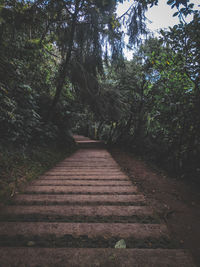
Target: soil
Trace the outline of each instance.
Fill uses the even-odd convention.
[[[117,148],[110,148],[110,152],[125,173],[130,177],[133,184],[137,186],[140,192],[144,194],[149,205],[153,207],[163,221],[164,220],[173,238],[179,243],[181,248],[188,249],[192,255],[197,266],[200,266],[200,197],[199,186],[187,181],[184,181],[169,177],[165,174],[149,165],[132,154],[121,150]]]

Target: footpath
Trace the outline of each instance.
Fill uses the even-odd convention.
[[[27,185],[23,192],[16,195],[12,202],[0,209],[0,267],[47,267],[51,266],[64,267],[165,267],[195,267],[192,258],[186,250],[179,249],[178,244],[175,243],[166,226],[160,219],[155,210],[148,206],[144,196],[122,171],[101,142],[78,136],[74,136],[79,148],[75,153],[58,164],[42,176]]]

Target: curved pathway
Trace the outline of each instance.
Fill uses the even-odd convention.
[[[93,267],[98,266],[150,267],[195,267],[188,252],[178,248],[171,238],[166,225],[162,223],[152,208],[147,205],[144,195],[138,191],[104,147],[103,143],[79,136],[74,136],[79,148],[75,153],[58,164],[52,169],[26,187],[23,193],[16,196],[12,203],[1,210],[0,219],[0,266],[22,266],[33,267],[40,266]],[[125,244],[127,249],[118,249],[114,247],[118,244]]]

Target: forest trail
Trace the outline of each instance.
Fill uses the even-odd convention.
[[[191,267],[195,266],[188,252],[179,248],[172,238],[165,224],[160,219],[153,208],[148,206],[144,196],[123,172],[105,148],[103,143],[79,136],[74,136],[79,148],[75,153],[58,164],[52,169],[26,187],[23,193],[18,194],[10,204],[2,208],[0,215],[0,266],[4,267],[11,266],[21,266],[34,267],[38,266],[95,267],[116,266],[133,267]],[[128,249],[119,249],[115,248],[116,243],[123,239]]]

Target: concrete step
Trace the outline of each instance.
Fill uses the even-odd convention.
[[[157,241],[159,246],[165,240],[169,241],[169,234],[166,226],[162,224],[149,224],[127,223],[77,223],[55,222],[0,222],[0,246],[10,244],[14,246],[22,245],[19,240],[43,240],[47,240],[51,237],[55,237],[55,239],[61,238],[65,239],[65,247],[73,245],[66,242],[70,242],[70,238],[69,239],[66,237],[80,238],[86,237],[86,239],[106,239],[104,240],[113,239],[126,239],[133,242],[134,240],[133,246],[137,246],[139,241],[144,243],[149,242],[151,243]],[[14,243],[10,242],[13,241]]]
[[[106,159],[107,160],[101,161],[95,159],[95,161],[90,159],[89,160],[75,161],[70,161],[62,162],[62,165],[61,163],[56,165],[54,168],[66,167],[75,166],[75,167],[80,166],[98,166],[115,167],[119,168],[119,165],[114,161]]]
[[[76,134],[74,135],[73,136],[73,137],[75,141],[84,140],[92,140],[88,137]]]
[[[147,222],[154,223],[159,221],[154,218],[154,213],[152,209],[148,207],[142,206],[96,206],[75,206],[71,205],[63,206],[65,205],[57,206],[53,205],[45,206],[28,206],[9,206],[1,210],[0,220],[7,221],[39,221],[43,220],[48,221],[71,221],[69,220],[85,222],[91,221],[100,222],[116,222],[116,221],[120,222],[125,220],[131,222]]]
[[[56,165],[56,166],[60,164],[62,165],[63,164],[66,162],[87,162],[100,161],[109,162],[107,161],[117,162],[112,158],[110,158],[110,154],[105,150],[101,150],[101,155],[98,155],[98,150],[94,151],[96,152],[94,153],[93,154],[94,150],[90,150],[89,149],[88,154],[86,150],[83,150],[83,154],[82,152],[81,154],[79,149],[77,152],[72,155],[68,158],[65,159]],[[102,155],[102,151],[105,152],[104,155]],[[85,156],[86,155],[88,156]]]
[[[135,193],[137,192],[137,188],[133,186],[97,186],[57,186],[53,185],[55,186],[28,186],[24,191],[24,193],[37,193],[35,194],[41,193],[57,194],[80,193],[94,193],[92,194],[99,193],[111,193],[109,194],[117,193],[121,194],[128,193]]]
[[[49,174],[45,174],[39,178],[42,179],[61,179],[79,179],[94,180],[92,179],[99,180],[129,180],[127,181],[131,180],[126,176],[122,174],[118,175],[109,174],[105,175],[99,174],[89,174],[85,173],[79,174],[68,173],[68,174]]]
[[[91,158],[92,159],[96,159],[100,158],[101,159],[110,158],[110,155],[108,151],[106,150],[101,150],[103,149],[99,150],[98,148],[96,149],[80,149],[74,153],[74,154],[70,156],[70,159],[76,159],[78,158],[83,159],[87,159]],[[69,158],[65,159],[68,160],[68,159]]]
[[[26,187],[24,193],[15,196],[12,203],[1,209],[0,218],[0,266],[17,267],[25,266],[36,267],[40,266],[91,267],[134,267],[168,267],[195,267],[188,253],[182,250],[176,250],[177,246],[171,239],[166,225],[162,225],[152,209],[146,206],[145,197],[138,193],[137,189],[123,172],[107,151],[103,148],[105,144],[83,137],[75,136],[81,148],[68,158],[61,162],[34,182]],[[114,249],[115,245],[120,239],[124,239],[128,249]]]
[[[130,181],[130,179],[128,177],[124,176],[108,176],[94,175],[96,176],[88,175],[56,175],[58,176],[52,175],[42,175],[39,180],[81,180],[88,181],[86,180],[99,181]]]
[[[85,168],[90,169],[95,169],[93,168],[102,169],[107,169],[105,170],[109,169],[113,170],[114,169],[120,171],[120,170],[119,166],[116,166],[112,164],[113,165],[99,164],[91,164],[87,163],[85,164],[73,164],[58,166],[56,166],[50,170],[52,171],[61,170],[65,171],[66,170],[73,169],[74,171],[75,167],[77,169],[84,169],[82,168],[87,169]]]
[[[85,149],[94,148],[103,149],[105,148],[105,144],[104,143],[100,141],[90,140],[79,140],[75,142],[77,143],[77,144],[80,149],[87,148]]]
[[[50,179],[39,179],[41,180],[37,180],[31,183],[33,185],[38,185],[42,186],[46,185],[51,186],[55,185],[66,186],[68,185],[69,187],[70,185],[77,186],[75,185],[80,186],[84,185],[87,186],[132,186],[132,185],[131,181],[126,180],[124,181],[119,180],[115,181],[103,180],[83,180],[85,179],[79,180],[66,180],[58,179],[54,180]]]
[[[87,175],[97,175],[101,176],[114,175],[119,176],[126,175],[123,172],[119,171],[113,171],[109,169],[109,170],[104,169],[104,170],[96,168],[84,169],[85,168],[80,169],[74,168],[74,169],[72,168],[68,170],[59,170],[46,172],[45,175]]]
[[[77,195],[79,194],[73,195],[58,195],[54,194],[50,195],[46,194],[32,194],[34,195],[28,194],[20,194],[15,196],[13,202],[18,205],[20,204],[29,205],[33,204],[38,205],[55,205],[78,204],[82,204],[87,203],[87,205],[96,205],[98,202],[98,205],[119,205],[117,204],[124,205],[132,204],[137,205],[145,205],[145,197],[142,195]]]
[[[62,161],[62,162],[56,164],[55,166],[64,166],[69,164],[70,163],[74,164],[93,163],[97,163],[104,164],[102,163],[109,164],[107,163],[112,164],[117,164],[116,161],[108,156],[109,157],[101,157],[95,158],[97,157],[93,158],[94,157],[86,158],[85,157],[79,158],[81,157],[77,158],[67,158],[67,159]]]
[[[95,174],[104,176],[103,175],[107,176],[106,175],[108,174],[113,175],[125,175],[120,170],[112,169],[114,170],[108,169],[110,170],[103,169],[103,171],[100,167],[100,169],[96,168],[92,169],[94,168],[87,169],[83,168],[82,169],[72,168],[70,169],[69,167],[69,170],[56,170],[47,172],[44,174],[49,175],[50,173],[50,175],[69,174],[79,175],[84,174],[93,175]]]
[[[86,248],[26,248],[22,247],[20,248],[0,248],[0,266],[13,267],[25,266],[32,267],[41,266],[56,267],[54,266],[63,267],[196,267],[190,255],[185,250],[167,249],[134,249],[94,248],[90,249]]]

